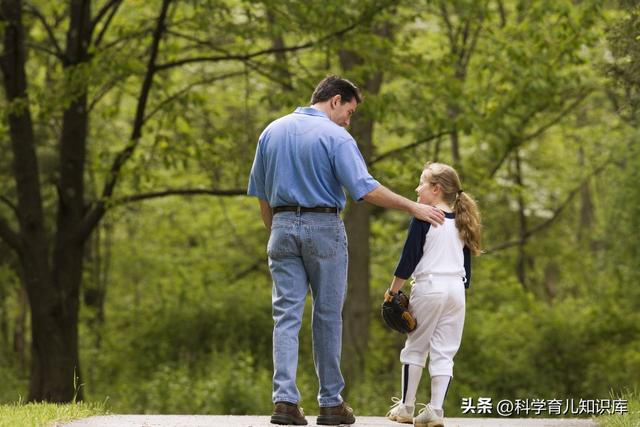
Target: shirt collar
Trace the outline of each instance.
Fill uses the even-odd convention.
[[[328,116],[323,112],[312,107],[297,107],[294,113],[304,114],[309,115],[323,117],[328,118]]]

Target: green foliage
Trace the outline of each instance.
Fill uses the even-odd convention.
[[[611,393],[611,399],[617,399],[626,400],[628,403],[628,413],[620,415],[618,414],[605,416],[597,418],[598,425],[601,427],[633,427],[640,424],[640,398],[637,391],[633,390],[626,390],[621,393]]]
[[[268,413],[271,408],[270,398],[271,382],[271,370],[256,365],[251,353],[230,353],[226,354],[211,354],[210,359],[199,364],[197,368],[190,368],[187,364],[164,363],[147,370],[132,371],[133,378],[127,379],[123,378],[114,383],[101,385],[100,389],[108,393],[111,407],[116,412],[186,414],[192,413],[209,414],[235,414]],[[143,373],[148,376],[136,376],[134,372]]]
[[[0,376],[4,379],[0,385],[0,401],[5,402],[10,402],[15,401],[22,396],[26,396],[28,377],[23,373],[21,373],[20,368],[10,355],[3,355],[0,359]]]
[[[640,26],[640,5],[635,1],[622,2],[624,14],[610,25],[607,36],[610,48],[609,57],[604,67],[609,76],[611,76],[612,96],[620,98],[618,106],[622,115],[632,122],[637,123],[638,117],[640,86],[640,40],[638,36],[638,30]]]

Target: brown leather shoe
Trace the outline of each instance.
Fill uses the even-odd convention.
[[[307,425],[307,420],[305,419],[303,409],[297,404],[281,401],[283,402],[275,402],[274,409],[270,422],[274,424],[285,425]]]
[[[340,405],[331,407],[320,407],[320,414],[317,418],[317,425],[330,425],[351,424],[355,423],[355,418],[353,413],[353,409],[348,406],[343,401]]]

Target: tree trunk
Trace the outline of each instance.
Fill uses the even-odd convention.
[[[593,241],[590,239],[593,234],[592,226],[594,221],[594,205],[590,187],[589,180],[584,180],[580,188],[580,219],[578,231],[578,240],[582,242],[588,241],[587,242]],[[584,148],[579,147],[578,152],[578,162],[582,169],[585,165]]]
[[[105,320],[105,306],[110,265],[113,228],[107,221],[95,229],[90,239],[91,243],[87,245],[85,257],[86,261],[90,264],[90,278],[89,283],[83,283],[82,291],[84,306],[93,309],[88,321],[89,328],[93,334],[94,342],[94,347],[99,350],[102,344],[102,330]]]
[[[77,226],[84,216],[84,171],[88,122],[86,82],[82,82],[78,94],[64,111],[62,129],[59,145],[60,161],[58,196],[57,224],[52,257],[51,280],[48,284],[50,295],[39,294],[32,296],[32,317],[33,349],[31,378],[29,394],[30,400],[64,402],[82,398],[82,392],[78,387],[80,376],[80,367],[78,347],[78,327],[79,293],[83,269],[84,239],[75,237]],[[90,0],[72,0],[70,12],[70,21],[65,52],[65,69],[69,83],[72,83],[74,68],[85,65],[89,61],[88,50],[91,37]]]
[[[63,289],[54,289],[53,283],[47,283],[46,292],[38,292],[30,295],[32,311],[32,347],[31,374],[29,388],[29,401],[68,402],[74,399],[75,391],[76,377],[79,372],[78,341],[77,330],[77,299]],[[76,263],[82,264],[79,258]]]
[[[292,77],[286,53],[284,50],[285,46],[285,43],[281,32],[277,30],[277,25],[275,17],[272,10],[268,9],[266,14],[268,23],[273,34],[271,37],[271,47],[275,50],[274,55],[276,62],[276,70],[275,77],[280,85],[282,91],[287,92],[293,91]]]
[[[371,206],[365,203],[350,203],[345,214],[345,225],[349,241],[348,250],[349,257],[348,272],[348,292],[343,314],[344,321],[343,340],[343,358],[342,367],[348,382],[356,381],[362,374],[368,349],[370,310],[371,301],[369,285],[370,281],[370,247],[369,243]]]
[[[546,295],[547,301],[551,303],[554,301],[557,295],[557,287],[560,275],[560,270],[556,262],[553,260],[546,265],[544,272],[544,279]]]
[[[468,16],[462,15],[454,5],[453,9],[457,19],[452,19],[452,15],[449,10],[449,5],[447,1],[442,1],[437,4],[444,29],[448,35],[451,64],[454,71],[452,76],[456,81],[460,93],[464,93],[464,87],[466,80],[469,61],[475,50],[484,17],[482,9],[474,9]],[[462,112],[458,102],[452,98],[447,103],[447,114],[451,124],[450,138],[451,142],[451,156],[453,165],[458,171],[462,177],[463,173],[460,149],[460,136],[457,122]]]
[[[518,279],[523,288],[527,290],[526,276],[527,256],[526,252],[527,234],[527,228],[526,207],[523,194],[524,190],[524,184],[523,180],[520,155],[518,150],[516,149],[514,154],[515,172],[515,181],[518,187],[518,195],[517,199],[519,224],[519,232],[520,240],[518,246],[518,257],[516,267]]]
[[[344,320],[343,343],[343,356],[342,367],[348,383],[357,381],[361,377],[364,370],[364,364],[368,349],[369,327],[371,313],[370,282],[370,228],[371,206],[366,203],[357,203],[349,202],[345,215],[345,225],[349,241],[348,250],[349,257],[348,274],[348,291],[343,316]],[[366,110],[352,117],[350,132],[358,143],[359,148],[366,162],[373,157],[374,146],[372,138],[374,123],[372,116],[367,114]],[[368,95],[375,95],[379,92],[382,82],[382,72],[378,71],[373,73],[360,83]],[[343,50],[340,54],[341,67],[347,72],[363,62],[356,52]]]
[[[57,228],[53,256],[53,286],[59,293],[59,312],[56,321],[61,339],[66,343],[66,349],[60,355],[64,372],[64,378],[73,380],[73,396],[66,390],[62,399],[67,402],[70,397],[82,399],[82,392],[77,387],[81,375],[78,350],[78,325],[79,293],[82,277],[84,254],[84,239],[74,236],[76,228],[84,216],[84,170],[88,127],[87,88],[86,82],[82,82],[79,96],[75,98],[64,112],[62,129],[59,148],[60,156],[60,172]],[[89,58],[87,52],[90,41],[90,1],[86,0],[72,0],[70,29],[67,35],[66,57],[68,78],[71,83],[73,68],[86,64]]]
[[[7,347],[9,342],[9,324],[6,305],[7,295],[4,288],[0,287],[0,336],[1,342],[3,346]]]
[[[9,318],[7,310],[7,302],[9,293],[11,289],[3,282],[0,286],[0,345],[9,346]],[[4,252],[5,246],[0,242],[0,269],[8,264],[5,260],[8,258]]]
[[[18,361],[18,367],[22,375],[26,372],[27,359],[26,344],[26,322],[28,311],[27,295],[23,287],[18,288],[18,312],[15,317],[15,323],[13,333],[13,349]]]

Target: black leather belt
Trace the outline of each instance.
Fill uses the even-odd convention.
[[[311,207],[289,206],[278,206],[273,208],[272,207],[273,214],[281,212],[289,211],[296,212],[303,212],[324,213],[332,213],[336,214],[339,213],[339,209],[335,207]]]

